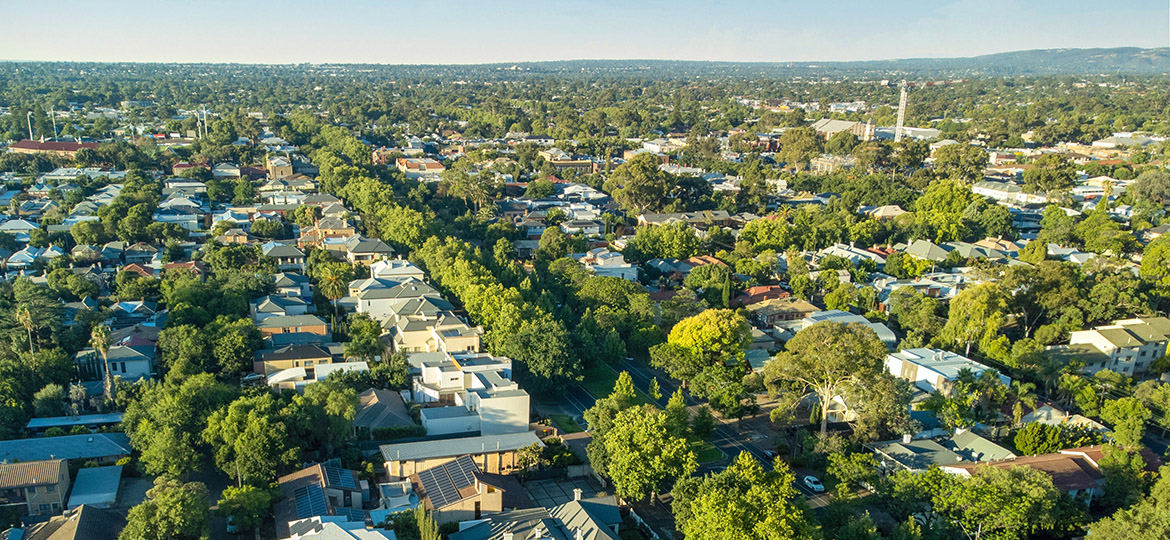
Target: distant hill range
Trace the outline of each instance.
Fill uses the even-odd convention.
[[[963,58],[920,58],[841,62],[796,62],[758,63],[640,60],[590,60],[504,64],[494,64],[489,66],[498,69],[545,72],[611,71],[615,73],[666,71],[697,75],[706,73],[802,76],[847,75],[892,76],[904,74],[950,76],[1135,74],[1170,74],[1170,48],[1147,49],[1131,47],[1100,49],[1042,49],[1010,52]]]
[[[1170,48],[1147,49],[1133,47],[1100,49],[1049,49],[1020,51],[961,58],[920,58],[843,62],[724,62],[657,60],[577,60],[456,65],[326,64],[245,65],[241,64],[158,64],[66,62],[30,63],[52,71],[84,70],[91,74],[102,74],[116,78],[138,78],[158,70],[180,74],[308,77],[327,76],[366,79],[421,77],[484,79],[514,79],[545,76],[631,77],[653,79],[705,76],[720,77],[842,77],[875,79],[926,78],[958,78],[988,76],[1029,76],[1120,74],[1150,75],[1170,74]],[[0,61],[0,78],[14,73],[27,63]]]

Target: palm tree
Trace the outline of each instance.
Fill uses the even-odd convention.
[[[1021,424],[1023,413],[1023,404],[1035,410],[1038,402],[1038,395],[1034,392],[1036,385],[1030,382],[1022,382],[1017,380],[1012,382],[1012,396],[1014,401],[1013,410],[1013,415],[1014,425],[1018,426]]]
[[[340,264],[329,264],[320,269],[318,280],[318,286],[322,294],[332,302],[333,306],[333,328],[336,333],[337,301],[346,295],[350,268],[344,266]]]
[[[104,325],[96,325],[92,328],[90,343],[93,349],[99,353],[103,360],[103,368],[104,372],[103,381],[104,390],[107,400],[113,401],[114,397],[113,381],[108,359],[110,336],[109,328]]]
[[[31,311],[27,305],[20,305],[17,309],[15,315],[18,323],[26,329],[31,354],[34,351],[33,338],[33,330],[34,326]]]

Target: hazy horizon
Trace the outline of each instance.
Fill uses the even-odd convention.
[[[690,0],[641,2],[633,6],[611,0],[514,1],[503,7],[461,0],[427,4],[368,0],[345,0],[326,4],[302,0],[233,3],[215,0],[192,5],[171,0],[98,3],[75,0],[31,3],[3,0],[6,16],[0,23],[0,59],[11,61],[82,61],[107,62],[279,64],[479,64],[587,60],[674,60],[746,62],[826,62],[965,57],[1033,49],[1166,47],[1170,30],[1166,3],[1144,0],[1113,6],[1084,1],[1034,1],[1022,6],[1005,0],[924,2],[899,0],[879,3],[850,0],[831,5],[783,0],[776,2],[726,0],[707,3]],[[61,16],[67,13],[69,25],[62,29]]]

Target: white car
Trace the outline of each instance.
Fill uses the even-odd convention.
[[[825,491],[824,485],[821,482],[821,481],[814,476],[809,475],[804,477],[803,481],[806,487],[815,493],[821,493]]]

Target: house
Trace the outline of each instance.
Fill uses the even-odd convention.
[[[311,305],[304,299],[294,296],[283,296],[269,295],[249,302],[251,318],[255,321],[261,321],[269,317],[278,316],[306,315],[309,311]]]
[[[618,540],[622,518],[616,499],[612,496],[583,498],[580,489],[575,489],[573,500],[552,508],[529,508],[512,510],[489,516],[481,520],[461,522],[458,531],[450,535],[449,540],[525,540],[529,539],[566,540]]]
[[[370,431],[381,428],[402,427],[408,427],[417,425],[408,411],[401,395],[397,392],[385,389],[370,388],[359,394],[359,405],[353,422],[356,429]]]
[[[442,299],[428,297],[413,299],[409,299],[390,306],[390,313],[383,326],[387,331],[383,338],[392,351],[417,352],[458,352],[463,351],[474,352],[479,350],[481,329],[471,327],[451,311],[452,306]]]
[[[157,303],[140,300],[136,301],[124,301],[115,303],[111,308],[112,316],[110,324],[111,328],[115,330],[141,323],[145,323],[155,319],[157,312]]]
[[[426,274],[417,266],[405,259],[385,259],[373,263],[370,267],[370,273],[371,277],[376,278],[401,281],[410,278],[420,281],[426,281]]]
[[[778,285],[762,285],[748,288],[732,299],[731,303],[733,307],[740,307],[755,304],[767,300],[788,298],[791,294]]]
[[[898,340],[896,336],[886,325],[879,322],[871,322],[863,316],[850,313],[839,310],[827,310],[813,313],[802,319],[791,323],[782,322],[776,325],[778,338],[782,340],[790,339],[798,332],[815,324],[828,321],[846,324],[860,324],[871,329],[889,350],[896,346]]]
[[[347,239],[345,244],[346,250],[346,259],[354,266],[360,265],[369,266],[379,260],[392,258],[395,250],[381,240],[367,238],[360,235],[354,235]]]
[[[113,464],[118,460],[131,455],[132,451],[128,437],[123,433],[94,433],[92,434],[70,435],[54,437],[43,437],[0,441],[0,462],[27,462],[54,459],[63,459],[82,463],[90,461]]]
[[[232,163],[225,162],[216,164],[212,169],[213,177],[217,179],[233,179],[241,177],[241,170],[239,166]]]
[[[110,508],[116,504],[122,472],[122,466],[112,465],[101,467],[85,467],[77,471],[66,507],[69,510],[73,510],[84,505],[95,508]]]
[[[1049,347],[1047,353],[1064,358],[1079,358],[1085,363],[1084,372],[1094,373],[1103,369],[1109,369],[1127,376],[1137,376],[1147,373],[1151,364],[1167,354],[1167,344],[1170,340],[1170,319],[1163,317],[1150,317],[1114,321],[1111,325],[1099,326],[1090,330],[1074,331],[1070,333],[1069,344]]]
[[[291,521],[285,527],[288,531],[288,537],[281,540],[397,540],[394,530],[375,528],[368,528],[364,518],[352,516],[346,511],[347,515],[329,516],[316,516],[309,518]]]
[[[151,346],[133,346],[115,345],[109,347],[105,361],[99,353],[92,348],[87,348],[79,351],[75,357],[75,364],[85,380],[102,380],[105,372],[104,366],[108,364],[112,376],[119,377],[128,382],[132,382],[145,378],[150,378],[154,372],[155,362],[155,348]]]
[[[987,371],[994,371],[993,369],[953,352],[938,349],[914,348],[888,354],[885,362],[887,371],[893,375],[907,380],[925,392],[945,392],[961,373],[968,372],[977,377]],[[1008,376],[997,373],[999,381],[1005,386],[1010,386],[1011,380]]]
[[[0,464],[0,506],[19,507],[20,515],[45,516],[59,514],[65,507],[70,484],[69,468],[67,460],[58,458],[45,460]]]
[[[895,248],[905,254],[922,260],[934,262],[940,262],[945,261],[949,252],[942,247],[930,241],[920,239],[912,242],[908,245],[895,246]]]
[[[10,530],[7,540],[117,540],[126,523],[126,516],[122,511],[98,508],[83,505],[58,516],[54,516],[47,521],[25,525],[24,527]],[[20,531],[20,536],[13,536],[13,531]]]
[[[40,228],[39,225],[24,219],[19,218],[6,221],[0,225],[0,231],[12,235],[20,243],[27,243],[30,238],[31,232]]]
[[[962,463],[983,462],[1016,457],[1013,453],[970,431],[959,431],[952,437],[947,438],[912,440],[908,435],[899,441],[883,442],[868,445],[874,452],[879,461],[880,470],[890,473],[902,470],[914,472],[922,472],[933,466],[943,467]]]
[[[362,509],[364,500],[369,498],[367,482],[359,478],[356,472],[342,468],[337,460],[325,463],[311,465],[299,471],[282,476],[277,481],[283,499],[275,504],[274,509],[277,533],[282,539],[290,534],[290,523],[298,520],[326,516],[336,516],[364,522],[365,513]]]
[[[941,467],[945,472],[968,477],[977,472],[978,467],[983,466],[1004,469],[1015,467],[1025,467],[1041,471],[1049,475],[1057,489],[1068,494],[1075,499],[1088,503],[1104,493],[1105,478],[1100,469],[1100,463],[1105,456],[1104,447],[1100,446],[1084,447],[1061,450],[1055,453],[1030,456],[1012,457],[980,463],[960,463]],[[1139,452],[1146,464],[1145,471],[1152,473],[1157,471],[1160,461],[1157,456],[1143,447]]]
[[[343,303],[353,306],[358,312],[367,313],[376,320],[383,321],[391,320],[399,311],[400,306],[413,299],[430,298],[433,304],[443,310],[454,310],[452,306],[444,300],[436,289],[427,283],[410,278],[398,282],[383,278],[368,278],[364,280],[356,280],[350,284],[349,295]]]
[[[311,339],[312,335],[324,340],[329,334],[328,324],[320,318],[314,315],[304,314],[306,315],[279,315],[265,318],[255,324],[263,337],[268,338],[279,335],[288,334],[296,334]]]
[[[315,379],[314,368],[319,365],[332,363],[333,357],[330,352],[316,344],[307,344],[303,345],[288,345],[274,349],[258,351],[253,366],[253,372],[270,376],[279,372],[295,368],[303,368],[307,379]]]
[[[42,417],[32,418],[25,424],[25,429],[32,433],[39,434],[54,427],[68,430],[75,426],[80,426],[94,430],[113,427],[122,422],[125,414],[118,412],[113,413],[103,413],[72,416]]]
[[[821,310],[808,302],[797,298],[788,297],[765,300],[746,306],[746,308],[761,327],[772,327],[779,322],[801,320]]]
[[[528,431],[530,396],[512,380],[512,364],[509,358],[480,353],[423,353],[409,355],[409,362],[418,369],[412,380],[412,394],[414,401],[433,406],[424,407],[420,412],[422,423],[429,435],[477,432],[488,435]]]
[[[579,233],[585,236],[596,236],[601,234],[603,229],[603,224],[595,220],[568,220],[560,224],[560,227],[563,232],[570,235]]]
[[[434,181],[438,181],[442,172],[446,170],[444,166],[436,160],[429,158],[411,158],[401,157],[396,160],[396,166],[399,171],[405,174],[407,178],[417,180]]]
[[[443,523],[479,519],[486,515],[498,513],[503,510],[504,491],[500,475],[484,475],[470,456],[465,455],[409,476],[414,491],[418,495],[426,509],[434,514],[436,521]]]
[[[270,155],[266,161],[266,168],[269,178],[278,179],[294,175],[293,168],[291,161],[287,157],[276,155]]]
[[[638,277],[638,268],[624,260],[624,255],[619,252],[611,251],[605,248],[596,248],[584,254],[574,256],[588,271],[597,276],[615,277],[636,282]]]
[[[518,450],[535,444],[543,448],[543,442],[531,430],[517,433],[431,440],[381,445],[379,450],[385,463],[387,474],[392,477],[405,478],[418,472],[455,459],[464,455],[469,455],[481,471],[494,474],[506,474],[519,469]]]
[[[183,272],[202,279],[206,279],[208,272],[206,264],[201,261],[189,261],[185,262],[174,262],[166,263],[164,267],[164,274],[172,272]]]
[[[39,154],[68,158],[73,159],[77,151],[84,148],[96,149],[99,144],[95,143],[63,142],[51,141],[44,142],[31,140],[22,140],[8,146],[8,150],[14,153]]]
[[[126,264],[130,264],[149,265],[157,254],[159,253],[159,249],[155,246],[144,242],[138,242],[126,248],[123,252],[123,259]]]
[[[282,271],[295,271],[303,273],[305,270],[305,254],[301,250],[294,246],[273,242],[269,242],[261,245],[262,255],[275,259],[277,264],[277,268]]]
[[[815,121],[811,126],[814,131],[826,141],[836,134],[843,131],[854,134],[858,139],[864,141],[871,141],[875,136],[875,129],[872,123],[864,123],[854,121],[829,119],[828,118]]]
[[[646,213],[638,216],[638,225],[645,226],[655,226],[668,225],[680,221],[685,222],[699,229],[705,230],[711,226],[734,227],[736,220],[728,211],[718,210],[707,210],[709,211],[672,213]]]
[[[309,279],[298,273],[282,272],[274,275],[274,281],[276,293],[283,296],[302,297],[312,297],[311,286]]]

